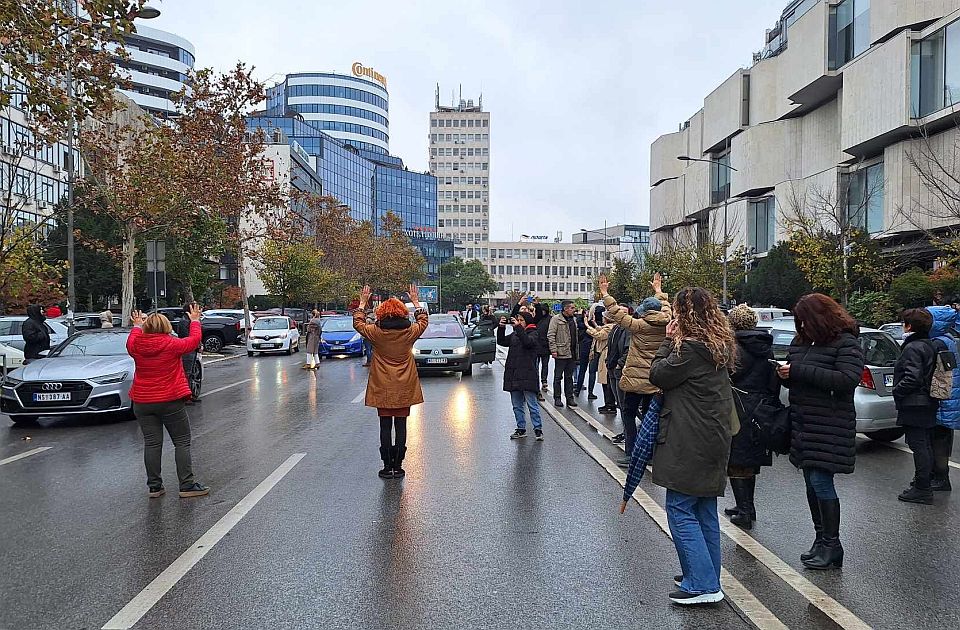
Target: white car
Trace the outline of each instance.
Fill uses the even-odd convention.
[[[21,316],[6,316],[0,317],[0,343],[7,344],[22,351],[24,345],[24,341],[22,335],[22,323],[27,320],[27,316],[23,315]],[[62,322],[48,318],[45,322],[47,330],[50,335],[51,349],[65,340],[68,336],[68,329]]]
[[[6,372],[22,366],[24,361],[24,355],[23,351],[12,346],[0,343],[0,365]]]
[[[774,307],[750,307],[757,313],[759,322],[771,322],[775,320],[784,319],[793,317],[792,313],[788,310]]]
[[[289,317],[280,315],[259,317],[254,323],[246,341],[247,355],[251,357],[258,353],[282,352],[289,355],[293,352],[300,352],[300,334],[295,321]]]

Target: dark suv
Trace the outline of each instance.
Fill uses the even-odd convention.
[[[231,317],[209,316],[201,316],[203,346],[204,352],[217,353],[226,345],[241,344],[240,335],[241,328],[240,321]],[[181,308],[177,307],[159,308],[157,311],[167,317],[172,322],[175,331],[179,323],[186,316]]]

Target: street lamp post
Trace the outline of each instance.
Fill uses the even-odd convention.
[[[728,214],[729,190],[724,198],[723,215],[723,236],[724,240],[723,247],[722,274],[723,272],[722,301],[723,305],[728,305],[728,245],[729,241],[727,216]],[[738,171],[728,164],[715,160],[697,158],[681,155],[676,158],[681,161],[687,161],[702,162],[724,167],[732,171]]]

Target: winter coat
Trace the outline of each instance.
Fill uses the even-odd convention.
[[[200,321],[189,323],[189,333],[184,339],[161,333],[144,333],[141,327],[134,327],[129,334],[126,344],[127,353],[135,360],[135,370],[133,382],[129,392],[130,399],[137,403],[156,403],[169,402],[189,398],[192,394],[183,369],[182,356],[196,352],[202,338],[202,329]]]
[[[579,342],[575,334],[571,335],[569,321],[561,312],[550,318],[547,335],[550,354],[556,354],[557,358],[564,359],[574,358],[574,348]]]
[[[39,305],[31,305],[27,307],[28,318],[23,323],[21,327],[21,333],[25,343],[23,352],[25,359],[36,359],[40,358],[40,352],[49,350],[51,346],[50,335],[46,325],[44,316]]]
[[[588,329],[586,322],[587,317],[585,313],[580,315],[575,316],[577,327],[579,343],[579,350],[578,355],[581,362],[582,362],[588,359],[593,342],[587,331]]]
[[[427,312],[421,309],[416,312],[416,322],[412,323],[407,318],[388,318],[373,324],[367,323],[365,313],[361,310],[354,311],[354,329],[373,344],[374,352],[369,371],[365,400],[365,405],[382,409],[403,409],[424,401],[412,349],[415,341],[426,331],[429,319]]]
[[[665,339],[654,357],[649,377],[652,384],[663,391],[663,404],[653,460],[652,480],[657,485],[685,494],[700,497],[722,497],[726,487],[734,408],[730,379],[725,369],[718,367],[704,344],[694,340],[684,340],[678,353],[671,339]]]
[[[621,376],[629,345],[629,335],[623,328],[613,323],[607,344],[607,349],[605,361],[608,377],[608,384],[612,379],[616,379],[619,384],[619,376]]]
[[[622,391],[635,393],[652,394],[657,392],[657,388],[650,383],[649,376],[652,360],[666,336],[666,327],[672,317],[672,313],[667,294],[659,293],[655,296],[661,303],[661,311],[648,311],[636,318],[630,315],[625,307],[618,305],[615,298],[609,295],[604,299],[604,303],[614,321],[630,333],[630,346],[619,385]]]
[[[602,326],[593,328],[588,328],[587,332],[593,339],[592,353],[599,357],[597,376],[597,381],[602,385],[608,384],[609,380],[609,373],[606,360],[609,346],[609,340],[611,332],[614,328],[613,324],[608,323]]]
[[[760,442],[752,423],[755,411],[763,399],[778,399],[781,387],[781,383],[775,369],[769,360],[774,358],[772,350],[773,338],[768,332],[756,329],[735,331],[738,348],[738,362],[736,370],[730,375],[734,387],[740,390],[737,394],[742,404],[739,417],[741,430],[732,440],[729,464],[734,467],[751,468],[772,465],[772,455]]]
[[[316,318],[311,318],[307,324],[306,331],[306,339],[305,352],[308,354],[319,354],[320,343],[322,331],[322,323],[320,319]]]
[[[538,353],[541,357],[550,355],[550,351],[548,339],[548,331],[552,316],[549,310],[543,305],[538,303],[534,305],[535,314],[533,323],[537,325],[538,339]]]
[[[956,340],[948,334],[955,328],[958,321],[958,314],[953,308],[946,306],[926,307],[933,317],[933,324],[929,337],[941,341],[951,352],[958,353],[958,346]],[[960,361],[953,372],[953,387],[950,399],[940,402],[937,421],[941,425],[951,429],[960,429]]]
[[[826,345],[801,345],[796,339],[789,347],[787,360],[790,365],[790,377],[783,382],[789,389],[791,428],[790,462],[801,468],[816,468],[831,473],[852,473],[855,467],[856,445],[856,412],[854,404],[854,393],[862,377],[864,358],[857,339],[852,333],[844,333],[836,340]]]
[[[506,326],[497,327],[497,344],[509,348],[504,368],[503,390],[509,392],[516,391],[539,392],[540,384],[537,368],[538,349],[537,326],[531,323],[524,328],[515,327],[512,333],[506,335]]]
[[[895,363],[893,395],[898,412],[897,425],[905,426],[933,428],[936,424],[939,401],[930,396],[931,382],[937,357],[937,353],[927,334],[911,333],[904,341],[901,355]]]

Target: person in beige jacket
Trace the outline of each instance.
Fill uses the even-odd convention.
[[[628,467],[637,434],[637,417],[643,418],[653,395],[660,390],[649,381],[651,365],[656,354],[666,336],[666,327],[673,317],[667,294],[662,291],[662,280],[659,273],[655,273],[651,286],[655,295],[643,300],[632,317],[625,307],[618,305],[616,299],[608,294],[609,282],[605,276],[600,277],[600,287],[607,313],[613,322],[625,329],[630,336],[629,348],[622,375],[618,384],[623,393],[622,418],[624,426],[624,443],[627,455],[619,464]]]
[[[591,362],[594,356],[599,357],[597,376],[597,381],[601,384],[604,395],[604,405],[596,410],[602,414],[616,414],[616,406],[611,388],[609,384],[610,375],[606,364],[609,336],[614,327],[607,312],[603,312],[604,325],[599,326],[594,322],[588,320],[586,332],[593,338],[593,344],[591,348]]]

